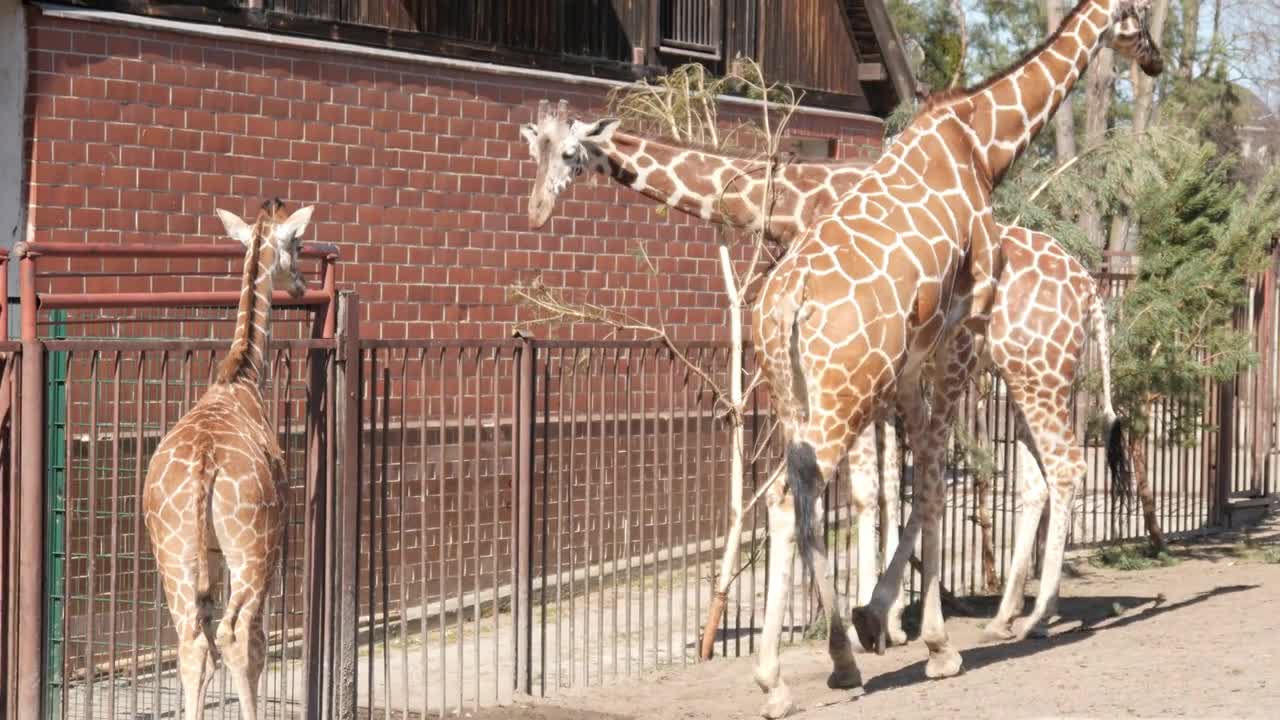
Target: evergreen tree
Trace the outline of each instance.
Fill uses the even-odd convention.
[[[1135,210],[1140,226],[1138,275],[1119,303],[1113,345],[1112,368],[1115,404],[1130,425],[1129,453],[1149,535],[1156,550],[1163,549],[1164,539],[1156,518],[1152,490],[1146,480],[1146,437],[1157,430],[1175,442],[1192,442],[1202,425],[1206,384],[1227,381],[1254,362],[1249,332],[1232,328],[1233,314],[1246,303],[1248,282],[1265,267],[1266,250],[1280,230],[1280,187],[1274,174],[1251,196],[1232,176],[1233,159],[1219,157],[1216,146],[1205,142],[1179,161],[1165,165],[1169,182],[1153,185],[1140,194]],[[1157,428],[1151,421],[1153,404],[1164,401],[1176,401],[1185,410]]]

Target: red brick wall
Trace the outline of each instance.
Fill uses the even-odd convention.
[[[504,77],[501,72],[459,72],[417,62],[396,62],[262,44],[45,17],[32,9],[28,90],[30,214],[35,240],[124,243],[210,242],[222,237],[214,207],[250,213],[265,196],[318,205],[307,239],[338,244],[342,252],[339,286],[359,291],[367,333],[388,337],[504,337],[529,313],[508,302],[506,287],[541,274],[547,285],[577,292],[594,302],[666,322],[685,340],[724,337],[712,228],[702,221],[672,213],[602,179],[580,180],[566,196],[547,232],[529,232],[524,212],[534,170],[517,125],[531,119],[539,99],[567,99],[578,112],[602,108],[605,88]],[[810,116],[794,118],[793,134],[838,138],[841,158],[873,158],[880,141],[877,122]],[[237,278],[219,280],[198,277],[124,281],[109,277],[61,278],[59,289],[109,291],[120,288],[235,289]],[[155,267],[141,260],[80,267],[133,273]],[[659,270],[651,274],[635,256],[640,242]],[[538,336],[566,335],[569,331],[539,328]],[[588,338],[601,329],[584,327],[571,334]]]

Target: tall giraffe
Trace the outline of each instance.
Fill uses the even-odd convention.
[[[143,498],[143,512],[178,639],[179,671],[183,688],[185,720],[203,719],[205,697],[219,654],[224,656],[238,694],[243,719],[257,718],[257,688],[265,657],[263,606],[281,554],[285,482],[283,457],[258,384],[263,377],[273,288],[280,287],[296,298],[306,290],[298,262],[299,238],[309,222],[313,207],[303,208],[286,217],[279,199],[264,203],[253,225],[228,212],[217,210],[228,234],[246,246],[242,287],[232,345],[205,394],[162,439],[150,460]],[[215,635],[210,626],[214,609],[208,555],[211,541],[216,541],[229,568],[229,597]]]
[[[569,121],[567,104],[562,100],[554,114],[545,100],[540,102],[536,121],[520,129],[538,166],[529,201],[530,226],[540,228],[550,219],[556,200],[572,179],[587,170],[606,175],[621,184],[686,213],[732,227],[763,231],[771,240],[784,246],[802,235],[818,216],[865,173],[860,167],[849,163],[788,163],[772,167],[758,159],[728,156],[701,149],[693,149],[618,131],[616,120],[587,123]],[[849,504],[859,527],[857,598],[860,605],[870,602],[879,567],[875,541],[876,509],[895,522],[882,524],[883,557],[888,558],[896,548],[897,487],[896,472],[881,485],[873,454],[868,458],[863,449],[875,450],[874,428],[868,428],[866,442],[851,450],[849,457],[850,491]],[[891,613],[889,636],[895,642],[906,642],[901,626],[901,591]],[[761,208],[771,172],[773,185],[769,212]]]
[[[944,360],[957,352],[955,327],[961,319],[982,316],[994,269],[989,191],[1046,120],[1104,39],[1153,73],[1159,71],[1159,55],[1140,21],[1145,2],[1089,0],[1073,11],[1059,31],[1018,66],[962,96],[932,102],[886,154],[838,203],[834,216],[826,218],[785,257],[768,280],[753,317],[753,333],[788,440],[788,482],[793,496],[772,495],[769,502],[771,544],[781,558],[799,526],[803,559],[816,573],[832,627],[833,685],[846,686],[860,681],[825,572],[820,540],[811,533],[813,507],[826,479],[874,414],[879,399],[896,393],[926,479],[912,515],[924,532],[924,638],[931,654],[925,671],[934,678],[959,672],[960,658],[945,634],[937,591],[940,544],[937,521],[941,511],[940,445],[929,442],[944,433],[953,409],[936,406],[933,420],[928,419],[920,386],[924,358],[936,350]],[[757,680],[769,694],[765,715],[784,715],[791,707],[790,694],[778,673],[777,644],[791,568],[780,562],[771,568],[770,595]],[[584,141],[606,140],[607,126],[597,124],[582,134]],[[895,563],[911,554],[905,542],[895,552]],[[564,173],[550,182],[562,186],[570,177]],[[1005,109],[1006,98],[1020,104]]]
[[[927,117],[950,116],[967,125],[991,180],[996,183],[1043,128],[1101,47],[1108,45],[1153,77],[1163,70],[1162,55],[1146,29],[1150,0],[1082,0],[1063,20],[1058,29],[1011,68],[974,87],[931,96],[915,124]],[[854,623],[863,642],[878,644],[895,582],[901,582],[916,532],[923,532],[925,573],[924,634],[926,643],[944,627],[939,603],[929,601],[929,555],[939,555],[938,533],[943,501],[942,456],[935,452],[917,490],[922,501],[913,504],[911,516],[904,531],[904,539],[880,579],[871,605],[854,612]],[[1069,510],[1076,485],[1069,477],[1084,465],[1078,448],[1062,443],[1062,438],[1045,431],[1044,442],[1037,440],[1041,472],[1058,479],[1051,485],[1051,511],[1046,542],[1045,571],[1035,607],[1024,631],[1043,630],[1042,623],[1055,605],[1069,521]],[[932,417],[928,420],[927,441],[930,448],[939,447],[956,408],[935,393]],[[1011,600],[1007,585],[1002,609],[988,631],[999,638],[1011,634],[1006,621],[1021,600]],[[926,670],[932,677],[954,674],[960,670],[959,656],[954,657],[954,665],[939,667],[934,645],[930,645],[931,658]],[[1123,458],[1119,456],[1118,435],[1111,434],[1107,455],[1114,472],[1123,472]],[[938,352],[943,358],[965,351],[944,345]],[[1065,402],[1070,387],[1060,386],[1057,390]],[[1029,400],[1036,394],[1025,387],[1022,391]],[[1022,527],[1034,527],[1029,518],[1022,519]],[[1024,359],[1008,358],[1006,362],[1019,363]]]
[[[783,245],[802,235],[819,214],[863,176],[862,168],[848,163],[788,163],[769,167],[763,162],[727,156],[623,133],[610,121],[604,132],[593,132],[595,123],[568,122],[565,103],[554,116],[542,101],[536,122],[522,128],[541,179],[531,189],[531,220],[538,228],[548,220],[557,197],[568,185],[555,179],[570,178],[588,168],[682,211],[739,228],[763,230]],[[1022,228],[999,226],[1006,265],[999,279],[991,340],[976,339],[979,352],[954,358],[942,387],[956,406],[972,373],[976,358],[990,364],[993,351],[1000,359],[995,366],[1018,387],[1042,387],[1057,402],[1059,387],[1070,387],[1083,345],[1084,329],[1092,313],[1096,339],[1104,349],[1106,339],[1100,298],[1086,270],[1049,236]],[[897,463],[886,454],[883,482],[877,468],[876,428],[868,428],[847,454],[851,504],[859,528],[858,605],[870,603],[876,560],[873,532],[876,494],[880,504],[882,556],[887,559],[897,549]],[[1026,428],[1037,448],[1054,446],[1043,438],[1060,437],[1068,446],[1077,444],[1070,428],[1070,407],[1059,401],[1045,419],[1033,412]],[[1037,519],[1049,492],[1037,465],[1021,490],[1023,506]],[[1007,626],[1022,597],[1017,562],[1005,591],[1006,602],[990,629]],[[900,583],[887,612],[889,640],[902,643]],[[1028,558],[1034,531],[1019,533],[1017,558]],[[772,214],[762,211],[766,175],[773,173]],[[1104,351],[1104,409],[1112,420],[1108,368]],[[886,450],[896,449],[890,426],[884,424]],[[1070,507],[1054,502],[1052,512],[1069,513]],[[1066,479],[1078,483],[1084,468]],[[1048,418],[1065,430],[1047,426]],[[590,133],[601,139],[582,140]]]

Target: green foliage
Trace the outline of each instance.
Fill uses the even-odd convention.
[[[961,61],[961,38],[958,31],[958,19],[953,16],[949,3],[944,0],[889,0],[888,9],[896,27],[904,39],[913,71],[918,81],[935,90],[948,87],[957,67]]]
[[[1148,432],[1151,402],[1164,398],[1180,399],[1187,410],[1165,428],[1171,440],[1189,441],[1198,427],[1197,411],[1204,401],[1203,384],[1228,380],[1254,361],[1248,333],[1231,328],[1233,313],[1246,302],[1248,280],[1264,266],[1266,248],[1280,229],[1280,175],[1272,175],[1257,192],[1247,196],[1243,187],[1231,179],[1232,161],[1217,159],[1217,149],[1208,142],[1166,168],[1168,186],[1146,188],[1134,207],[1140,225],[1138,277],[1121,301],[1113,344],[1112,371],[1116,407],[1131,421],[1135,434]]]
[[[1262,562],[1269,564],[1280,564],[1280,547],[1273,546],[1267,548],[1262,551]]]
[[[1164,187],[1168,170],[1196,147],[1192,133],[1177,126],[1156,126],[1137,136],[1128,131],[1110,134],[1098,145],[1081,149],[1076,159],[1065,166],[1048,157],[1025,157],[995,191],[994,204],[997,217],[1003,223],[1017,224],[1050,234],[1070,253],[1088,267],[1096,268],[1101,255],[1075,222],[1076,212],[1088,202],[1097,202],[1106,215],[1134,203],[1142,189]]]
[[[1098,550],[1090,559],[1090,564],[1099,568],[1127,571],[1143,570],[1159,567],[1169,567],[1177,564],[1180,560],[1166,551],[1156,551],[1148,544],[1130,544],[1109,546]]]
[[[971,81],[989,76],[1008,67],[1047,36],[1047,19],[1045,15],[1043,0],[978,0],[967,4],[976,7],[977,13],[971,13],[970,46],[968,69]]]

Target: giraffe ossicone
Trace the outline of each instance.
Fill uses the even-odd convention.
[[[284,458],[258,386],[264,376],[272,293],[278,286],[296,298],[306,290],[298,264],[299,240],[311,219],[312,206],[287,216],[279,199],[264,203],[254,223],[247,223],[228,211],[217,210],[228,235],[246,245],[241,292],[232,344],[207,391],[160,441],[149,462],[142,500],[142,511],[178,639],[178,663],[183,692],[183,720],[203,719],[205,698],[220,655],[231,673],[244,720],[257,719],[257,690],[265,660],[264,604],[281,556],[286,483]],[[215,606],[208,554],[215,542],[227,564],[228,599],[216,631],[211,627]]]

